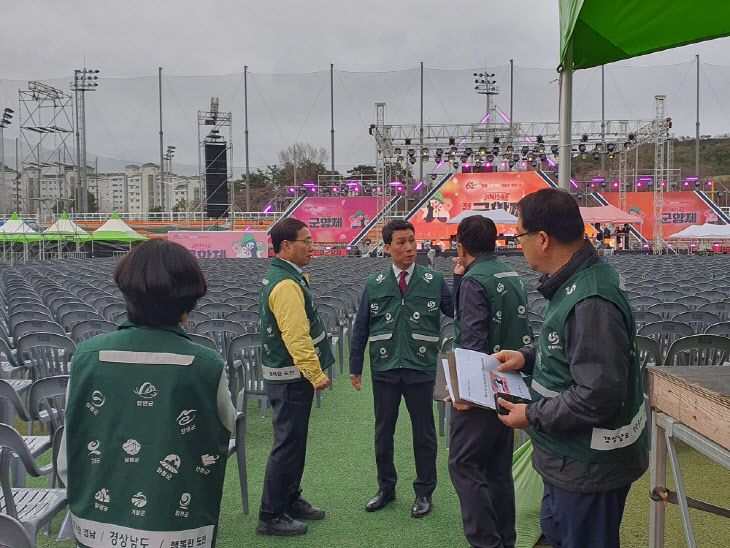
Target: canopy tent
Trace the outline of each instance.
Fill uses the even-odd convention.
[[[496,224],[501,224],[516,225],[518,220],[516,216],[512,215],[505,210],[501,209],[496,209],[494,210],[470,210],[464,211],[447,221],[447,224],[456,224],[460,223],[462,219],[473,216],[480,216],[489,218]]]
[[[683,1],[661,2],[648,2],[644,0],[625,0],[619,3],[610,3],[580,0],[560,0],[561,66],[573,70],[584,69],[680,46],[730,35],[730,4],[725,0],[706,0],[700,3]],[[573,47],[572,56],[572,65],[566,64],[567,50],[571,42]]]
[[[19,242],[33,242],[38,240],[39,236],[36,231],[31,228],[26,223],[22,221],[18,215],[14,213],[0,228],[0,240],[4,241]]]
[[[630,223],[637,224],[643,223],[643,220],[639,217],[625,212],[614,206],[610,205],[591,207],[580,207],[581,215],[585,223],[601,223],[624,224]]]
[[[90,239],[90,235],[70,219],[67,213],[64,210],[61,216],[51,227],[42,232],[43,241],[68,241],[85,242]]]
[[[109,220],[91,234],[92,241],[113,241],[122,242],[145,241],[149,239],[130,228],[114,211]]]
[[[668,237],[670,239],[689,239],[694,240],[711,239],[715,240],[722,239],[730,239],[730,225],[719,225],[707,223],[702,225],[692,225]]]
[[[618,3],[578,0],[560,0],[560,29],[561,35],[560,58],[560,154],[559,187],[570,189],[571,164],[572,102],[572,74],[574,70],[589,68],[662,50],[730,35],[730,4],[725,0],[707,0],[701,3],[685,1],[657,2],[647,2],[643,0],[628,0]]]

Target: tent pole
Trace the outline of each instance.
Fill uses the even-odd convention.
[[[558,184],[561,189],[570,191],[571,158],[572,114],[572,87],[573,45],[571,41],[566,53],[560,73],[559,83],[560,87],[559,110],[560,154],[560,163],[558,177]]]

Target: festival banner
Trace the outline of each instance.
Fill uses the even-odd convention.
[[[664,239],[692,225],[701,225],[707,223],[722,224],[717,215],[693,192],[663,192],[664,202],[662,221]],[[626,192],[626,206],[629,213],[643,219],[643,225],[633,225],[646,239],[652,240],[654,236],[654,192]],[[619,207],[619,196],[618,192],[601,193],[609,204]]]
[[[182,245],[198,258],[210,259],[261,258],[268,258],[268,237],[266,231],[173,231],[168,233],[168,239]]]
[[[374,218],[378,211],[378,198],[371,196],[366,197],[307,197],[303,202],[291,215],[307,224],[315,243],[335,243],[346,244],[353,240],[367,225]]]
[[[448,240],[450,235],[456,234],[457,224],[447,225],[448,220],[465,211],[475,209],[503,209],[516,216],[516,204],[526,195],[549,186],[547,182],[535,171],[522,172],[459,173],[452,176],[410,220],[414,226],[417,239],[430,240]],[[514,226],[510,227],[499,225],[500,232],[515,233]]]

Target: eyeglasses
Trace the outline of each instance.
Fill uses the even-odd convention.
[[[517,234],[513,237],[515,243],[520,244],[521,242],[521,238],[526,235],[534,234],[537,232],[533,231],[528,231],[523,233]]]
[[[314,240],[313,242],[313,238],[308,238],[306,239],[301,239],[289,240],[292,241],[298,241],[303,242],[309,247],[313,246]]]

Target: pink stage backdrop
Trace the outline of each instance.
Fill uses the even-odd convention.
[[[378,203],[377,197],[337,197],[315,198],[311,197],[305,199],[301,205],[293,212],[291,216],[305,222],[312,234],[314,241],[318,243],[333,243],[346,244],[353,240],[374,217],[377,213]]]
[[[180,244],[187,248],[198,258],[216,259],[255,258],[268,258],[268,237],[266,231],[173,231],[168,234],[169,240]]]

